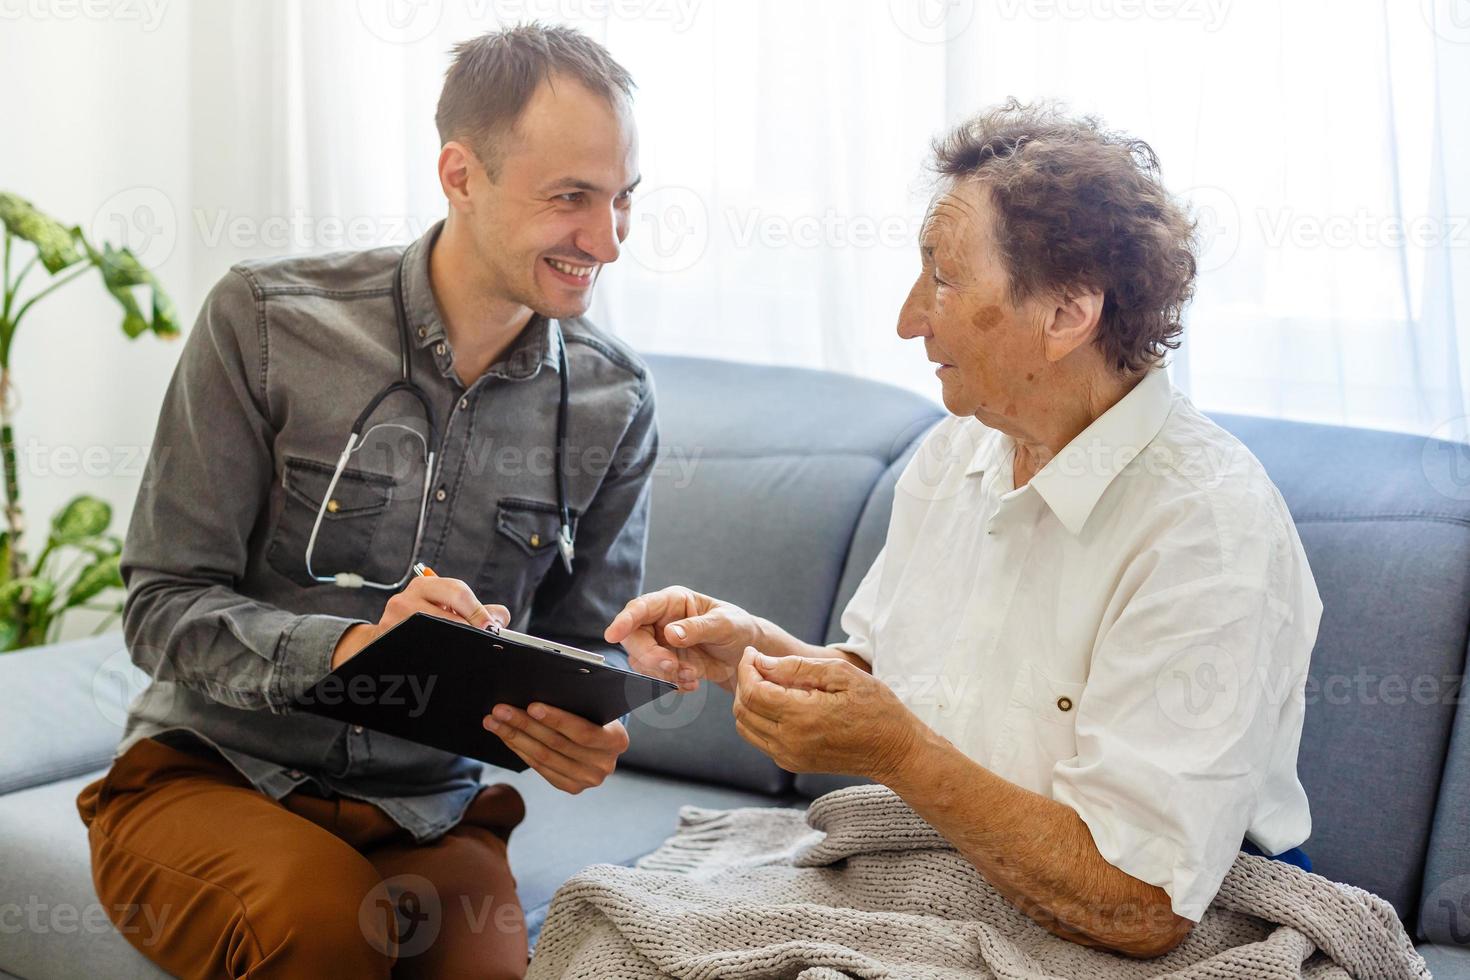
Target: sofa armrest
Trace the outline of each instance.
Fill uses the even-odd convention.
[[[126,722],[127,704],[146,682],[146,676],[131,663],[120,631],[104,635],[0,654],[0,795],[100,769],[110,763]]]

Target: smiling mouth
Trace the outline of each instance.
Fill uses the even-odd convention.
[[[593,272],[597,269],[597,265],[578,265],[549,257],[545,257],[544,261],[554,270],[564,276],[580,283],[590,282]]]

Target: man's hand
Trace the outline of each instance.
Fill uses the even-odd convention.
[[[908,758],[926,728],[884,683],[852,663],[839,658],[767,657],[752,647],[746,649],[738,665],[733,713],[739,733],[784,769],[794,772],[822,772],[863,776],[885,784],[906,766]]]
[[[746,646],[761,643],[763,621],[734,605],[676,585],[635,598],[612,620],[605,632],[606,641],[624,645],[632,669],[676,683],[683,692],[693,691],[706,678],[733,691],[735,669]]]
[[[359,624],[350,627],[340,637],[332,655],[331,668],[336,669],[392,627],[416,612],[425,612],[438,617],[460,621],[479,628],[487,628],[493,623],[499,626],[505,626],[510,620],[509,610],[501,605],[483,605],[466,583],[457,579],[432,576],[421,576],[412,578],[404,589],[390,597],[386,604],[379,623],[375,625]]]
[[[557,708],[533,702],[525,711],[505,704],[498,705],[484,719],[485,728],[499,736],[511,750],[552,785],[571,794],[599,785],[614,771],[618,756],[628,748],[629,740],[625,727],[617,720],[603,727]]]

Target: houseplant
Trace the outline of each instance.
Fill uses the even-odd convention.
[[[16,195],[0,191],[0,220],[4,226],[3,300],[0,304],[0,461],[3,465],[4,519],[0,531],[0,653],[53,640],[65,613],[82,607],[107,613],[97,629],[105,628],[121,612],[119,560],[122,540],[110,532],[111,508],[104,500],[85,494],[73,498],[53,516],[40,552],[32,562],[25,549],[23,516],[13,426],[14,398],[11,353],[17,327],[39,301],[94,269],[123,311],[122,330],[131,339],[147,332],[170,339],[179,333],[174,306],[154,275],[125,247],[90,242],[78,226],[68,228]],[[51,280],[22,300],[21,287],[38,266]],[[138,290],[150,294],[146,311],[138,302]]]

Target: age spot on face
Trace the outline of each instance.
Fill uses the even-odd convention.
[[[1036,379],[1034,373],[1028,373],[1024,376],[1027,382],[1032,382]]]
[[[1003,318],[1003,314],[1000,308],[994,305],[988,305],[977,311],[972,318],[972,323],[979,331],[988,331],[998,325]]]

